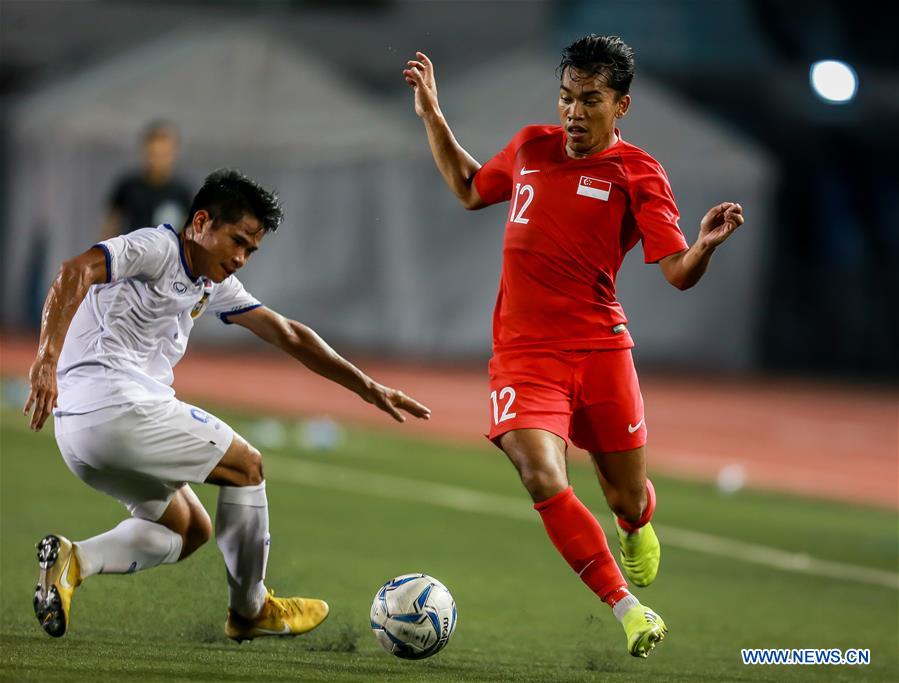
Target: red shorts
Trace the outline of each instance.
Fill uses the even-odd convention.
[[[634,449],[645,445],[647,433],[643,401],[630,349],[587,351],[543,350],[508,351],[496,353],[489,363],[491,427],[488,438],[499,446],[499,436],[509,431],[526,428],[539,428],[555,434],[579,447],[592,452],[615,452]]]

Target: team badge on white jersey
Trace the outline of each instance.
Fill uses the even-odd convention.
[[[577,193],[579,195],[585,196],[604,201],[608,201],[612,185],[610,181],[585,176],[581,176],[579,182]]]
[[[213,289],[213,284],[210,280],[203,278],[203,293],[200,299],[190,312],[191,318],[195,319],[201,315],[207,306],[210,295],[211,296]]]

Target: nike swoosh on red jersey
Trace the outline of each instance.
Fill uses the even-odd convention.
[[[532,169],[528,170],[523,166],[520,171],[520,175],[526,175],[528,174],[540,172],[540,169]]]
[[[641,420],[635,425],[628,424],[628,429],[629,433],[633,434],[634,433],[640,428],[643,423],[645,419],[646,418],[641,418]]]

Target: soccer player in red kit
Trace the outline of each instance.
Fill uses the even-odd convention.
[[[494,316],[490,405],[492,420],[489,438],[507,454],[532,498],[553,544],[584,583],[611,608],[625,630],[629,653],[644,658],[668,631],[661,617],[632,596],[595,517],[574,494],[567,477],[566,454],[570,442],[590,452],[605,497],[616,518],[622,568],[635,586],[646,586],[656,578],[661,547],[650,523],[656,496],[645,467],[646,421],[624,313],[615,296],[615,279],[625,254],[641,241],[646,263],[658,263],[669,283],[687,290],[703,276],[714,250],[743,222],[741,205],[728,201],[712,208],[703,216],[697,241],[689,248],[678,225],[679,214],[665,171],[648,153],[624,140],[614,123],[628,112],[634,67],[633,52],[619,37],[588,35],[565,48],[560,66],[559,125],[528,126],[519,131],[503,150],[482,166],[457,143],[439,107],[433,65],[420,51],[402,73],[414,92],[416,113],[424,121],[432,154],[445,181],[467,209],[478,209],[500,202],[511,202],[505,232],[502,273]]]

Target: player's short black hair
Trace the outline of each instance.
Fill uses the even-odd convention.
[[[186,219],[185,228],[191,223],[197,211],[207,210],[216,225],[222,222],[234,224],[238,222],[246,215],[250,215],[258,219],[266,233],[276,231],[283,218],[283,207],[276,193],[267,191],[254,181],[235,169],[218,169],[209,175],[193,200]]]
[[[599,36],[595,34],[590,34],[573,42],[564,49],[557,73],[560,79],[569,68],[590,75],[603,75],[606,79],[607,85],[622,96],[628,94],[634,75],[635,65],[633,50],[619,36]]]

